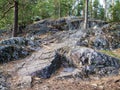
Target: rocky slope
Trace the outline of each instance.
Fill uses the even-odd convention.
[[[65,19],[61,19],[56,21],[50,21],[44,20],[34,24],[28,26],[26,31],[23,37],[12,38],[0,41],[0,64],[1,62],[0,71],[0,89],[3,90],[73,90],[71,89],[77,90],[81,89],[82,90],[88,89],[93,90],[102,90],[106,89],[107,90],[109,85],[114,90],[120,88],[119,72],[120,64],[120,59],[113,56],[110,56],[101,52],[101,50],[113,50],[117,53],[119,58],[120,38],[120,31],[119,24],[108,24],[102,27],[92,28],[85,30],[78,28],[74,28],[78,21],[74,20],[70,21],[74,30],[69,30],[69,25]],[[64,30],[63,27],[61,27],[64,26]],[[113,79],[110,78],[113,77]]]

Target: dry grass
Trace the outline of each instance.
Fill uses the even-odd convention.
[[[110,50],[102,50],[99,52],[101,52],[110,56],[115,57],[120,59],[120,48],[112,51]]]

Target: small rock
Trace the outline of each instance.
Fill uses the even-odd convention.
[[[95,84],[91,84],[92,86],[97,87],[99,85]]]
[[[104,88],[104,86],[98,86],[99,88],[103,90]]]

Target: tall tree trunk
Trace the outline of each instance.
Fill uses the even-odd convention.
[[[112,0],[112,6],[114,6],[114,0]]]
[[[87,29],[88,17],[88,1],[90,0],[85,0],[85,10],[84,23],[84,29]]]
[[[18,25],[18,1],[16,0],[14,2],[14,24],[13,37],[17,37]]]
[[[59,19],[61,16],[61,0],[59,0]]]
[[[94,1],[90,0],[90,14],[91,18],[93,18],[93,14],[92,16],[93,12],[93,2]]]
[[[112,0],[112,8],[114,8],[114,0]],[[113,21],[114,17],[111,13],[111,18]],[[113,14],[113,9],[112,12]]]
[[[104,9],[105,14],[104,18],[106,21],[107,15],[107,3],[106,2],[108,1],[104,0],[104,5],[105,11]]]

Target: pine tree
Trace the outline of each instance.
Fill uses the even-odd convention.
[[[85,0],[85,11],[84,24],[84,29],[87,29],[88,17],[88,1],[90,0]]]
[[[14,24],[13,37],[16,37],[17,36],[18,26],[18,0],[15,0],[14,3]]]

